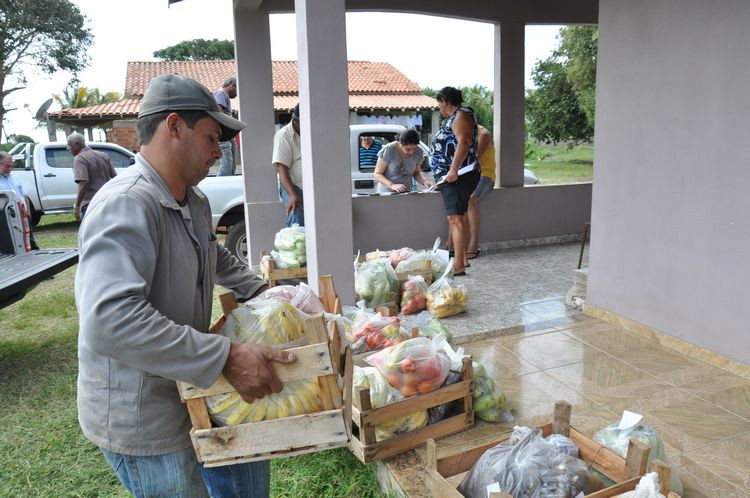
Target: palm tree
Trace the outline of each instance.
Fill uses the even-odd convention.
[[[102,94],[98,88],[89,89],[81,86],[74,86],[71,84],[63,90],[63,94],[54,94],[53,97],[59,103],[63,109],[70,108],[80,108],[117,101],[121,99],[121,95],[117,92],[112,91]]]

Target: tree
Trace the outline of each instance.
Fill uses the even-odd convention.
[[[102,104],[110,102],[115,102],[121,99],[121,95],[117,92],[109,92],[102,94],[98,88],[89,89],[81,86],[75,86],[75,82],[72,82],[64,89],[62,94],[54,94],[53,97],[59,103],[63,109],[70,108],[79,108]]]
[[[562,28],[558,37],[560,44],[548,59],[536,63],[531,73],[536,89],[527,91],[526,102],[526,114],[529,133],[538,140],[549,142],[591,140],[594,129],[596,60],[598,33],[596,27],[577,26]]]
[[[526,119],[529,133],[538,140],[555,143],[570,140],[589,140],[594,132],[578,102],[578,98],[573,90],[573,86],[568,80],[564,65],[553,57],[537,62],[531,74],[536,88],[526,92]]]
[[[195,39],[193,40],[183,41],[179,43],[154,52],[153,56],[166,61],[187,61],[210,60],[234,60],[234,43],[229,40],[222,40],[214,39],[210,40],[202,39]]]
[[[6,113],[13,110],[4,106],[5,98],[11,93],[25,88],[26,81],[22,66],[34,66],[49,75],[59,70],[71,72],[75,75],[87,65],[89,60],[86,51],[92,40],[92,34],[85,24],[86,19],[77,7],[68,0],[3,0],[0,4],[0,65],[3,69],[0,73],[0,128]],[[12,80],[16,86],[6,89],[6,84]]]
[[[577,96],[581,108],[585,113],[593,129],[595,109],[595,92],[598,42],[598,28],[591,26],[570,26],[562,29],[560,33],[560,46],[558,50],[560,57],[564,58],[567,72],[567,77]]]
[[[491,132],[493,131],[493,109],[494,95],[493,91],[481,85],[475,85],[471,87],[457,87],[462,93],[463,101],[463,105],[471,107],[474,110],[477,121]],[[425,86],[422,90],[425,95],[435,97],[437,94],[437,90]]]

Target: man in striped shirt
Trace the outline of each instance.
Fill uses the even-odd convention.
[[[378,158],[377,155],[382,147],[382,143],[369,136],[360,136],[359,159],[360,166],[375,166]]]

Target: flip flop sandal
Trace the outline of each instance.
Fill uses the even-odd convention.
[[[467,275],[465,270],[457,273],[455,273],[453,275],[454,277],[459,276],[465,276]]]
[[[482,251],[478,250],[475,252],[467,252],[467,259],[476,259]]]

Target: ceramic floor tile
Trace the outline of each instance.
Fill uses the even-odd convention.
[[[565,331],[566,334],[578,339],[590,345],[615,356],[620,358],[620,353],[634,349],[647,349],[658,344],[656,342],[640,337],[605,323],[603,324],[594,324],[588,327],[580,327]]]
[[[585,362],[575,363],[545,370],[548,374],[586,396],[601,405],[608,405],[621,401],[625,401],[635,398],[650,397],[657,393],[673,386],[627,364],[620,361],[605,353],[599,353],[588,356]]]
[[[597,407],[578,412],[572,409],[571,416],[571,424],[577,430],[588,437],[593,438],[594,434],[608,425],[618,420],[620,416],[607,408],[601,407]]]
[[[566,335],[561,331],[537,336],[508,341],[503,343],[506,347],[531,364],[541,369],[546,369],[584,361],[589,357],[600,354],[598,350]]]
[[[666,460],[672,472],[676,474],[679,478],[683,487],[682,498],[748,498],[749,492],[738,487],[694,461],[681,455]]]
[[[644,415],[644,423],[655,427],[663,441],[681,453],[745,433],[750,431],[750,422],[728,412],[683,390],[676,388],[670,388],[647,398],[639,398],[612,404],[606,407],[616,413],[620,413],[625,409]]]
[[[521,309],[539,315],[544,319],[552,319],[564,316],[571,308],[567,307],[562,299],[552,299],[550,300],[545,300],[521,305]]]
[[[705,400],[715,404],[745,419],[750,420],[750,382],[742,378],[729,373],[722,373],[715,376],[704,377],[678,386],[689,392]]]
[[[744,434],[682,454],[679,461],[685,462],[689,460],[714,473],[734,485],[750,493],[750,433]]]
[[[538,371],[539,369],[525,361],[500,344],[492,340],[486,340],[463,345],[466,354],[472,355],[473,360],[477,362],[483,366],[488,375],[494,378],[504,378],[522,375],[528,373]]]
[[[685,355],[657,344],[652,344],[647,347],[629,349],[616,353],[617,358],[663,380],[676,385],[682,385],[701,378],[717,375],[725,371],[698,360],[694,360]]]
[[[511,401],[513,408],[513,414],[516,419],[515,425],[537,426],[548,422],[552,420],[555,403],[560,400],[565,400],[571,403],[574,412],[583,412],[596,406],[594,402],[574,390],[542,372],[535,372],[512,378],[496,378],[496,381],[507,398]]]

